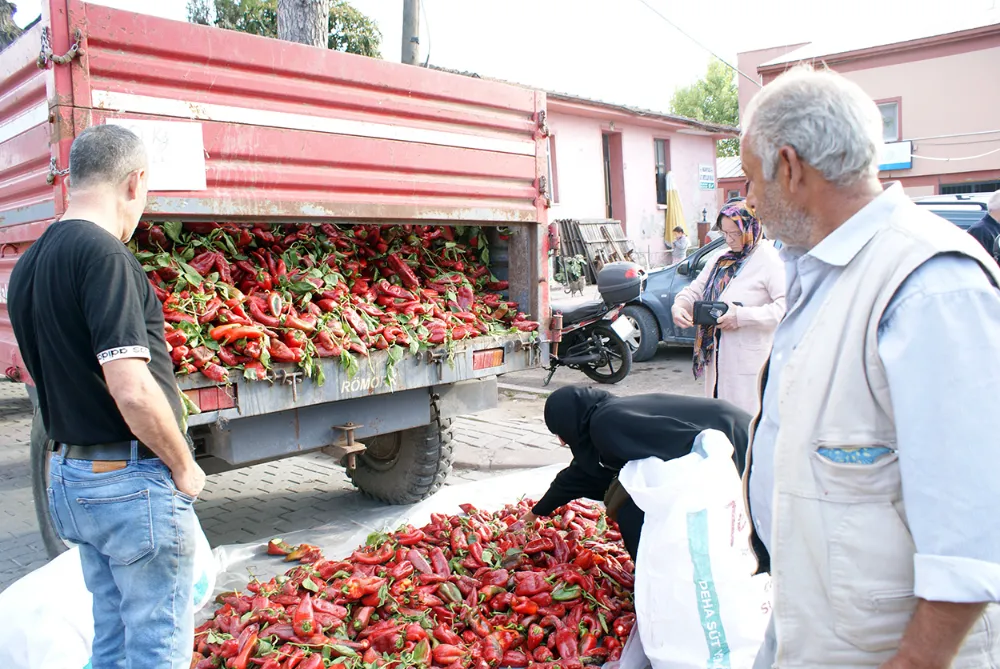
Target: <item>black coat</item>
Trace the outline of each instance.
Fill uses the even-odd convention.
[[[567,443],[573,454],[573,462],[556,476],[549,489],[532,510],[536,515],[547,516],[560,506],[579,498],[602,500],[612,481],[627,462],[653,457],[669,460],[689,454],[695,439],[703,430],[714,429],[724,432],[734,446],[734,463],[741,474],[745,461],[751,416],[727,401],[669,394],[650,394],[626,397],[615,397],[605,391],[587,388],[565,387],[554,392],[545,403],[546,426]],[[626,548],[635,560],[644,513],[629,499],[619,512],[618,521]]]
[[[994,255],[995,242],[1000,234],[1000,223],[988,213],[984,218],[971,226],[968,231],[986,250],[990,255]]]

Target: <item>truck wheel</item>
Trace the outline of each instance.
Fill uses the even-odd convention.
[[[349,473],[353,483],[363,494],[380,501],[391,504],[411,504],[424,499],[440,489],[452,468],[451,419],[439,419],[436,408],[432,403],[431,412],[431,423],[425,426],[365,439],[367,450],[358,457],[356,469]]]
[[[53,558],[66,551],[68,547],[56,531],[50,516],[47,489],[49,468],[50,442],[43,426],[40,412],[36,409],[33,416],[30,438],[30,459],[34,505],[42,539],[49,557]]]
[[[657,351],[660,338],[660,330],[655,316],[645,307],[630,304],[623,309],[623,316],[628,318],[637,332],[628,342],[633,349],[633,362],[643,362],[653,358]]]

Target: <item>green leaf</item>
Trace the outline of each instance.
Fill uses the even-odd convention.
[[[181,235],[183,231],[183,223],[180,221],[170,221],[163,223],[162,227],[167,237],[176,243],[181,243]]]
[[[604,634],[609,634],[609,630],[606,619],[603,613],[599,612],[598,615],[598,619],[601,625]]]
[[[378,548],[383,544],[390,539],[389,535],[381,532],[371,532],[366,539],[366,546]]]
[[[265,656],[272,653],[274,649],[272,644],[264,639],[259,639],[256,654],[259,656]]]
[[[606,519],[603,513],[599,518],[597,522],[596,529],[599,534],[603,535],[608,531],[608,527]]]
[[[349,380],[354,378],[360,369],[356,356],[346,349],[341,353],[341,365],[345,368],[347,376]]]
[[[389,587],[388,583],[384,583],[380,588],[378,592],[379,602],[378,606],[380,607],[384,606],[389,597]]]
[[[177,259],[178,265],[181,271],[182,275],[189,284],[193,286],[197,285],[203,282],[204,278],[193,268],[185,262],[183,260]]]
[[[260,361],[264,367],[269,369],[271,365],[271,358],[268,350],[266,346],[262,347]]]
[[[315,582],[313,581],[311,577],[308,577],[302,581],[302,587],[307,590],[314,593],[319,593],[319,588]]]
[[[457,246],[457,242],[446,242],[445,246],[448,250]]]
[[[490,261],[490,256],[488,248],[483,248],[481,255],[481,259],[484,265],[489,265]]]
[[[329,646],[324,646],[322,651],[322,655],[324,660],[330,660],[332,655],[332,648]]]
[[[238,255],[237,248],[228,234],[223,233],[221,236],[222,241],[231,257],[234,257]]]
[[[196,254],[196,249],[192,246],[185,249],[183,253],[181,254],[181,258],[185,261],[189,261],[193,259]]]
[[[306,281],[289,282],[289,286],[292,291],[301,295],[310,293],[316,289],[316,288],[313,284]]]

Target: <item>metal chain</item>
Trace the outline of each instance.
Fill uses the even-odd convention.
[[[59,65],[64,65],[70,63],[73,59],[82,54],[82,50],[80,44],[83,38],[82,32],[78,29],[74,31],[74,35],[75,41],[65,55],[59,56],[54,54],[51,49],[51,43],[48,28],[43,28],[41,40],[41,50],[35,64],[41,69],[47,69],[50,62]]]
[[[53,185],[58,177],[67,175],[70,171],[69,168],[60,170],[56,159],[57,158],[53,157],[50,160],[49,173],[46,180],[49,185]]]

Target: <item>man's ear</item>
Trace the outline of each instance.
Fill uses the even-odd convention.
[[[804,170],[804,166],[795,149],[790,146],[783,146],[779,151],[779,172],[787,186],[789,193],[794,193],[803,188]]]
[[[142,191],[143,184],[145,183],[146,175],[147,174],[145,169],[139,169],[129,174],[126,181],[127,195],[129,200],[134,200],[139,198]]]

